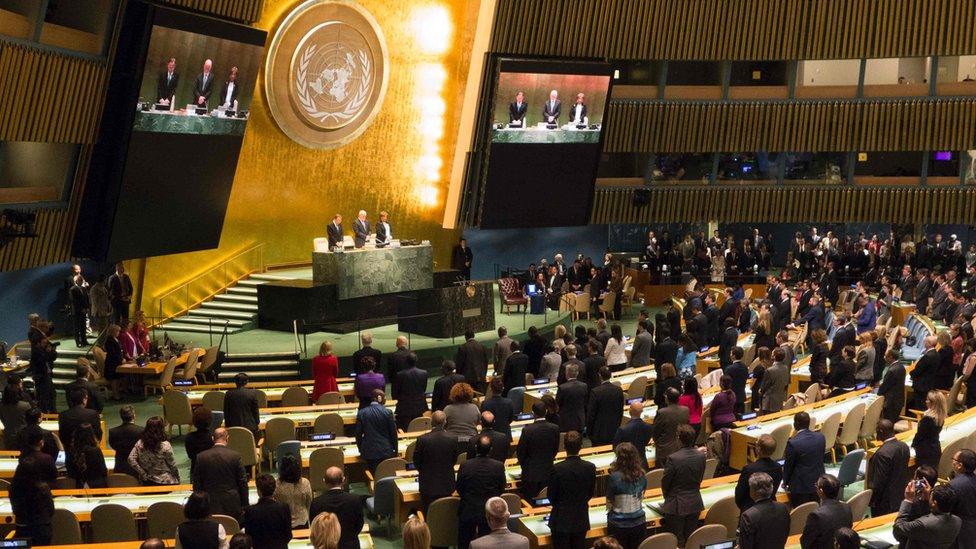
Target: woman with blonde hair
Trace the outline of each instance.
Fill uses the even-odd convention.
[[[942,452],[939,437],[947,415],[947,403],[945,395],[941,391],[933,390],[928,392],[926,399],[926,410],[918,424],[917,431],[911,445],[916,454],[916,466],[928,465],[934,468],[938,468]]]
[[[322,512],[317,515],[311,524],[310,531],[310,540],[314,549],[338,549],[338,545],[341,534],[341,529],[340,524],[336,515],[328,512]]]
[[[876,352],[873,343],[875,335],[874,331],[866,331],[858,335],[858,346],[856,350],[855,361],[855,380],[858,382],[866,382],[871,383],[874,379],[874,373],[876,358]]]
[[[430,549],[431,534],[428,525],[417,517],[411,516],[403,526],[403,549]]]
[[[567,334],[567,330],[565,326],[560,324],[555,327],[553,340],[552,344],[557,352],[563,351],[562,350],[565,345],[564,338]]]
[[[754,335],[754,344],[757,348],[762,347],[772,348],[776,346],[775,339],[775,333],[773,332],[771,314],[768,308],[762,308],[759,313],[757,321],[753,329]]]

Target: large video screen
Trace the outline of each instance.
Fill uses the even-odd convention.
[[[491,110],[491,136],[478,225],[483,228],[539,227],[584,225],[588,222],[600,152],[607,105],[612,83],[612,68],[608,63],[502,59],[498,62]]]
[[[263,46],[159,25],[153,25],[140,87],[138,108],[134,121],[134,130],[177,133],[230,134],[243,135],[247,117],[263,52]]]
[[[247,122],[247,117],[267,38],[266,31],[165,7],[141,0],[127,1],[113,58],[106,104],[87,179],[83,207],[86,214],[76,228],[73,255],[104,261],[110,261],[210,249],[218,245]]]

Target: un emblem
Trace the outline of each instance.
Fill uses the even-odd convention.
[[[381,106],[388,78],[388,56],[383,35],[371,14],[354,2],[342,0],[308,0],[297,7],[286,17],[276,32],[266,61],[265,84],[270,109],[274,118],[284,133],[297,142],[311,148],[325,149],[339,147],[352,141],[366,130]]]

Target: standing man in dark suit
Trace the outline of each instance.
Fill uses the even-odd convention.
[[[546,419],[546,405],[540,401],[533,404],[532,409],[535,418],[535,422],[524,427],[516,451],[517,459],[522,471],[521,485],[520,489],[524,497],[529,500],[535,498],[547,482],[560,444],[560,434],[558,426]]]
[[[517,341],[512,341],[510,348],[512,352],[507,359],[505,370],[503,375],[504,385],[504,391],[503,395],[507,397],[510,390],[514,387],[525,387],[526,374],[529,367],[529,356],[521,350],[521,344]]]
[[[590,528],[588,502],[592,496],[595,485],[596,474],[595,465],[579,458],[579,452],[582,446],[582,438],[578,432],[571,431],[566,434],[564,443],[567,456],[565,460],[555,464],[548,482],[547,495],[552,504],[549,525],[551,531],[553,547],[569,549],[584,549],[586,545],[586,533]]]
[[[696,431],[689,425],[683,424],[677,428],[678,440],[682,448],[670,454],[664,464],[664,475],[662,481],[662,492],[664,499],[662,506],[662,523],[665,530],[675,535],[679,541],[679,545],[683,545],[688,536],[698,527],[700,513],[704,508],[700,487],[705,471],[705,458],[704,453],[695,448]]]
[[[550,125],[554,124],[558,125],[559,121],[561,107],[561,103],[559,99],[557,90],[551,90],[548,101],[544,105],[542,113],[543,119],[545,123]]]
[[[906,485],[904,499],[901,503],[893,528],[893,535],[900,543],[902,549],[950,549],[960,535],[962,520],[949,512],[957,505],[958,497],[951,487],[944,484],[931,488],[926,481],[924,486],[920,491],[919,498],[929,500],[930,513],[919,517],[913,512],[916,495],[915,482],[910,482]]]
[[[592,390],[589,400],[589,405],[587,413],[587,433],[593,446],[602,446],[610,443],[621,425],[625,398],[622,388],[610,382],[611,372],[607,367],[603,367],[599,373],[602,383]]]
[[[856,337],[856,329],[845,312],[835,315],[835,322],[837,326],[832,342],[828,358],[832,361],[841,359],[843,348],[848,345],[856,345],[855,339]],[[811,329],[808,333],[813,333]]]
[[[381,373],[380,364],[383,355],[381,351],[372,347],[373,339],[371,332],[362,332],[361,339],[361,348],[352,354],[354,371],[358,374],[365,372],[364,363],[365,357],[371,357],[374,361],[373,365],[377,373]]]
[[[387,369],[386,379],[390,379],[395,400],[396,398],[399,373],[410,368],[410,358],[413,354],[413,364],[417,362],[416,355],[409,350],[408,345],[408,339],[404,336],[398,336],[395,341],[396,349],[395,351],[386,355]],[[376,364],[379,365],[379,360]]]
[[[477,457],[465,461],[458,470],[456,488],[460,498],[458,509],[458,549],[467,549],[471,541],[480,536],[487,535],[491,532],[484,513],[486,501],[493,497],[500,497],[507,485],[503,463],[488,457],[491,450],[491,439],[484,434],[477,438],[475,449]]]
[[[195,82],[193,103],[199,108],[208,108],[209,97],[212,93],[214,85],[214,77],[212,73],[212,69],[213,63],[211,59],[206,59],[203,65],[202,73],[198,75]]]
[[[650,325],[648,320],[641,320],[638,325],[632,349],[629,367],[634,368],[645,366],[651,364],[651,354],[654,349],[654,343],[653,336],[649,328]]]
[[[465,333],[465,342],[458,348],[455,358],[456,367],[470,385],[478,392],[484,393],[486,389],[486,379],[488,364],[488,355],[486,350],[475,338],[474,331],[468,330]]]
[[[497,431],[506,435],[511,443],[512,438],[511,431],[511,424],[517,412],[516,411],[512,402],[508,397],[504,396],[507,387],[502,380],[502,379],[496,376],[490,381],[491,395],[482,402],[481,408],[482,412],[490,412],[493,417],[493,425]]]
[[[133,293],[133,287],[129,276],[125,271],[123,263],[120,262],[116,264],[115,271],[108,279],[108,285],[110,292],[111,298],[113,322],[117,324],[121,325],[129,318],[129,309]]]
[[[241,454],[227,446],[228,433],[226,428],[219,428],[214,431],[214,446],[197,455],[192,475],[193,490],[206,492],[209,500],[212,513],[227,515],[241,521],[243,517],[243,509],[249,504],[247,482],[248,476],[242,463]]]
[[[374,389],[371,403],[358,411],[355,426],[355,436],[360,455],[365,460],[370,471],[375,471],[377,465],[384,460],[397,455],[397,429],[392,412],[384,406],[385,394],[382,390]]]
[[[524,99],[524,94],[520,89],[516,94],[514,102],[510,103],[509,110],[509,124],[517,124],[523,127],[525,126],[525,116],[527,112],[527,105]]]
[[[496,341],[493,348],[492,357],[494,368],[496,375],[502,374],[505,370],[506,363],[509,356],[512,352],[512,344],[513,340],[508,336],[507,328],[501,325],[497,330],[499,338]]]
[[[905,385],[906,371],[900,361],[898,351],[889,348],[884,355],[886,365],[877,394],[884,398],[882,417],[893,423],[899,421],[905,402]],[[895,508],[888,512],[895,512]]]
[[[227,109],[237,111],[237,100],[239,87],[236,81],[238,73],[238,68],[234,65],[230,70],[227,80],[222,85],[219,100],[219,105]]]
[[[176,59],[172,57],[168,59],[166,70],[160,72],[157,81],[157,98],[156,102],[162,104],[170,106],[171,110],[175,102],[175,93],[178,86],[179,79],[179,75],[176,71]]]
[[[629,421],[618,428],[611,443],[614,448],[624,442],[629,442],[634,445],[640,455],[641,462],[645,472],[650,470],[647,458],[646,449],[652,437],[652,427],[644,421],[642,416],[644,407],[642,402],[632,402],[629,407]]]
[[[682,447],[678,439],[678,431],[680,426],[689,424],[690,410],[677,404],[680,395],[677,389],[671,387],[665,393],[666,406],[657,410],[653,425],[653,436],[656,453],[655,461],[657,465],[662,467],[666,465],[668,456]]]
[[[599,386],[602,382],[600,375],[600,371],[607,367],[607,361],[603,354],[599,349],[600,343],[594,338],[590,338],[587,344],[587,356],[583,360],[583,377],[591,391]]]
[[[746,396],[745,390],[748,382],[749,372],[748,368],[742,361],[744,354],[744,350],[738,346],[734,346],[730,352],[731,364],[725,368],[725,374],[730,376],[732,380],[732,389],[735,394],[736,400],[734,410],[739,414],[743,413],[745,404]]]
[[[578,365],[572,364],[566,367],[567,381],[557,387],[556,400],[560,414],[560,432],[583,431],[586,421],[586,409],[589,393],[589,388],[585,383],[577,379],[579,371]]]
[[[309,512],[310,524],[320,513],[327,512],[336,515],[340,525],[340,537],[337,549],[359,549],[360,545],[358,537],[364,526],[363,497],[349,493],[344,490],[345,479],[342,468],[332,466],[325,471],[324,478],[327,489],[323,494],[312,500]]]
[[[70,448],[73,442],[75,430],[86,423],[91,425],[95,433],[96,440],[101,440],[102,436],[100,417],[99,413],[87,407],[88,393],[84,388],[76,386],[67,391],[67,402],[70,407],[58,415],[58,434],[62,441],[69,456],[71,455]]]
[[[464,280],[470,280],[471,276],[471,267],[473,259],[473,255],[470,248],[466,245],[466,239],[462,237],[452,251],[451,268],[460,271],[461,275]]]
[[[442,361],[442,377],[438,378],[435,382],[431,398],[431,407],[433,411],[439,411],[444,409],[450,402],[450,392],[454,385],[458,383],[465,382],[465,377],[455,372],[455,361],[447,360]]]
[[[259,498],[255,504],[247,507],[244,512],[244,520],[242,525],[247,533],[252,539],[255,547],[274,549],[286,549],[292,537],[291,520],[291,513],[288,504],[278,502],[273,498],[277,483],[275,478],[268,474],[262,474],[256,478],[256,486]]]
[[[740,512],[744,512],[757,503],[751,496],[750,480],[755,473],[765,473],[771,478],[771,492],[769,496],[774,498],[783,478],[783,471],[781,465],[770,458],[776,451],[776,440],[770,434],[762,434],[756,442],[757,456],[756,461],[749,463],[742,469],[735,488],[735,501]]]
[[[971,549],[976,547],[976,474],[976,452],[968,448],[965,448],[956,452],[952,459],[952,465],[955,475],[949,482],[949,487],[953,489],[958,499],[955,506],[949,511],[961,519],[962,523],[955,547],[959,549]]]
[[[88,365],[82,364],[76,365],[76,379],[65,386],[65,396],[73,387],[78,387],[86,391],[88,397],[86,407],[99,413],[103,411],[103,404],[100,393],[96,384],[90,381],[90,375],[91,371]]]
[[[926,350],[918,360],[910,375],[913,385],[914,402],[912,408],[920,410],[926,410],[925,400],[927,393],[935,388],[935,377],[940,366],[941,359],[938,352],[935,347],[937,340],[936,336],[929,336],[924,337],[923,344]]]
[[[904,492],[904,488],[908,481],[910,450],[907,444],[894,436],[893,423],[887,419],[882,419],[878,422],[876,439],[882,441],[882,445],[875,452],[870,461],[866,485],[873,490],[870,505],[872,516],[879,516],[897,511]]]
[[[72,285],[68,288],[68,295],[71,306],[74,338],[77,347],[86,347],[90,344],[87,339],[87,317],[91,306],[86,283],[81,275],[75,275]]]
[[[732,360],[731,351],[737,344],[739,333],[737,329],[737,325],[736,318],[725,318],[723,331],[719,338],[719,346],[718,355],[720,367],[724,370],[731,364]]]
[[[393,398],[397,401],[395,415],[398,426],[405,431],[412,420],[423,415],[428,409],[425,393],[427,385],[427,372],[417,367],[417,358],[414,353],[410,353],[407,358],[407,369],[400,371],[397,375],[397,382],[393,388]]]
[[[820,505],[809,514],[801,536],[801,548],[806,549],[834,549],[834,533],[839,529],[845,527],[849,528],[853,526],[853,518],[851,509],[848,504],[837,500],[840,490],[840,485],[836,477],[828,473],[820,476],[816,483],[817,494],[820,500]]]
[[[244,427],[248,429],[258,438],[259,416],[259,407],[257,391],[246,387],[248,382],[248,375],[242,372],[235,375],[235,388],[226,391],[224,402],[224,423],[226,427]]]
[[[491,450],[487,457],[489,457],[503,463],[509,458],[509,453],[511,445],[511,436],[501,432],[495,429],[495,417],[491,411],[484,411],[480,415],[481,434],[489,437],[491,444]],[[472,444],[469,444],[468,455],[468,459],[476,457],[477,453],[477,440],[472,436]]]
[[[357,219],[354,223],[353,227],[354,233],[354,244],[355,248],[359,249],[363,248],[370,234],[370,226],[367,220],[367,212],[364,210],[360,210],[357,215]]]
[[[331,251],[338,247],[342,247],[343,243],[343,237],[342,218],[341,214],[336,213],[333,218],[332,222],[327,226],[328,240],[328,246],[330,251]]]
[[[385,211],[381,211],[379,215],[379,221],[376,227],[376,243],[377,247],[384,247],[390,245],[392,242],[392,228],[388,220],[390,215]]]
[[[750,493],[749,497],[757,503],[742,512],[739,519],[739,549],[779,549],[785,547],[790,529],[790,511],[786,505],[777,501],[774,496],[775,492],[772,478],[767,474],[762,472],[752,473],[748,480]]]
[[[799,412],[794,417],[794,436],[788,440],[785,451],[784,476],[783,484],[788,491],[791,506],[795,508],[803,503],[817,500],[816,489],[816,481],[824,472],[825,437],[822,433],[810,431],[810,418],[808,412]]]
[[[539,334],[538,328],[534,326],[530,326],[528,330],[528,338],[524,345],[524,351],[529,360],[527,371],[535,377],[539,377],[542,359],[546,352],[546,348],[548,343],[544,337]]]
[[[458,450],[458,441],[456,436],[447,433],[444,429],[446,422],[446,416],[443,411],[435,411],[431,417],[432,428],[430,432],[418,437],[413,456],[413,461],[419,473],[418,480],[422,509],[426,514],[430,504],[437,499],[450,496],[455,490],[455,476],[454,467]]]
[[[109,446],[115,451],[117,458],[115,462],[114,472],[128,474],[139,477],[128,463],[128,457],[136,443],[141,437],[144,428],[135,423],[136,414],[132,405],[123,405],[119,411],[122,424],[109,430]]]

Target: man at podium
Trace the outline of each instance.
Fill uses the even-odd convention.
[[[168,59],[166,70],[161,72],[158,78],[157,85],[157,103],[167,105],[172,105],[179,80],[179,75],[176,71],[176,59],[172,57]]]
[[[543,119],[548,125],[558,124],[561,108],[561,103],[559,99],[557,90],[552,90],[550,93],[549,99],[545,104],[543,110]]]
[[[207,108],[210,96],[213,90],[214,77],[212,73],[212,69],[213,63],[211,59],[206,59],[203,65],[203,72],[196,78],[194,90],[194,104],[200,108]]]
[[[343,239],[342,218],[341,214],[337,213],[327,228],[328,240],[328,246],[330,251],[342,246]]]
[[[517,124],[523,127],[525,126],[525,116],[527,112],[527,105],[524,100],[524,94],[521,90],[517,92],[514,102],[510,104],[509,112],[510,116],[510,124]]]
[[[370,233],[369,223],[367,220],[367,214],[365,210],[360,210],[356,221],[354,224],[354,238],[355,248],[360,249],[364,247]]]

